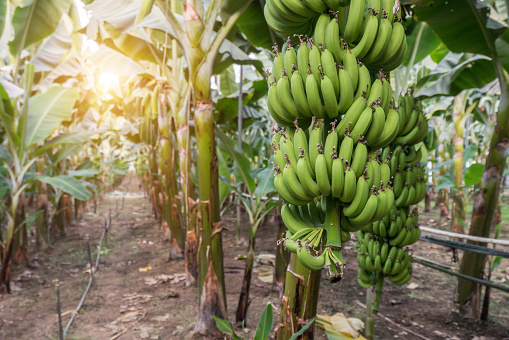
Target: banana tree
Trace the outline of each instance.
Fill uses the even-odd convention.
[[[198,317],[195,329],[201,332],[207,332],[215,327],[211,315],[226,318],[226,297],[224,285],[223,257],[218,195],[218,173],[214,128],[213,105],[211,94],[211,78],[213,71],[214,62],[223,43],[239,17],[251,1],[237,3],[218,0],[209,2],[207,9],[199,0],[189,1],[183,4],[183,13],[182,17],[168,10],[166,0],[157,0],[158,7],[162,10],[174,37],[186,60],[189,71],[189,82],[193,97],[194,117],[198,155],[198,207],[200,215],[198,227],[198,290],[199,300]],[[215,24],[219,13],[222,19],[218,29],[214,32]]]
[[[502,18],[497,11],[498,6],[506,4],[497,2],[491,6],[484,2],[476,0],[450,1],[441,0],[435,2],[433,7],[417,6],[413,10],[419,21],[426,21],[433,31],[452,52],[470,52],[477,53],[487,56],[487,62],[491,63],[491,68],[484,72],[478,68],[480,63],[470,64],[471,69],[477,68],[476,79],[489,82],[496,77],[500,86],[500,104],[496,117],[496,122],[490,143],[489,151],[480,187],[480,193],[477,195],[473,210],[469,234],[475,236],[488,237],[492,229],[497,203],[499,199],[501,183],[506,165],[506,159],[509,148],[507,141],[509,137],[509,89],[507,81],[507,72],[509,68],[509,33],[507,29],[507,23],[498,21]],[[458,287],[459,301],[463,311],[477,317],[480,313],[479,297],[475,294],[476,284],[471,281],[460,279]],[[486,263],[485,255],[467,252],[463,257],[460,270],[461,274],[482,278],[482,269]]]
[[[0,293],[10,292],[10,278],[11,262],[16,253],[23,252],[27,255],[26,228],[22,223],[24,219],[22,213],[24,209],[24,191],[27,186],[25,176],[37,159],[32,156],[32,149],[37,149],[37,145],[44,141],[61,122],[71,117],[73,107],[79,96],[79,89],[54,86],[46,92],[31,96],[34,66],[26,63],[24,77],[24,94],[20,111],[11,106],[11,101],[3,87],[0,87],[1,104],[0,111],[0,119],[6,130],[10,159],[4,159],[4,166],[8,173],[8,178],[11,188],[10,193],[11,199],[10,206],[6,215],[8,221],[7,234],[1,246],[1,257],[2,267],[0,275]]]

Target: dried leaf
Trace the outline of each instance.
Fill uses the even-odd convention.
[[[416,283],[413,282],[408,285],[407,286],[408,289],[413,290],[417,288],[418,287],[420,286]]]
[[[157,316],[153,318],[155,320],[153,321],[164,322],[168,320],[170,316],[170,314],[164,314],[166,315]]]

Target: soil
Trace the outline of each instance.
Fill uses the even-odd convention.
[[[67,235],[55,241],[54,245],[31,254],[30,266],[14,266],[13,271],[13,293],[0,299],[0,339],[58,339],[57,301],[54,280],[59,284],[64,328],[78,304],[89,281],[86,235],[89,235],[92,254],[95,263],[96,247],[109,211],[112,215],[112,225],[101,251],[100,263],[89,292],[66,337],[70,339],[108,339],[122,332],[118,339],[149,339],[226,338],[222,336],[200,337],[192,333],[197,311],[197,288],[184,286],[184,260],[168,261],[169,246],[146,198],[143,195],[136,180],[129,179],[127,188],[125,182],[117,190],[127,190],[127,196],[107,194],[98,206],[97,214],[90,208],[79,221],[68,228]],[[454,302],[457,279],[414,263],[414,278],[402,287],[385,283],[380,313],[395,322],[395,325],[377,316],[375,320],[376,339],[420,339],[404,330],[402,326],[430,339],[509,339],[509,295],[496,290],[491,290],[490,316],[488,322],[480,322],[460,316]],[[365,303],[366,291],[357,284],[357,266],[351,242],[346,244],[344,255],[348,265],[341,283],[331,284],[322,277],[318,313],[331,315],[340,311],[348,317],[364,318],[364,310],[357,302]],[[228,228],[224,233],[226,285],[229,318],[233,320],[240,290],[245,261],[236,258],[247,253],[248,223],[241,223],[241,240],[237,242],[234,208],[223,215],[223,221]],[[247,324],[247,336],[252,340],[257,323],[268,301],[273,302],[275,325],[278,320],[280,303],[278,294],[262,274],[270,273],[272,269],[265,261],[258,261],[255,266]],[[414,254],[452,265],[452,253],[444,248],[428,243],[421,242],[413,246]],[[260,227],[257,237],[257,254],[273,254],[276,235],[275,226],[269,222]],[[449,220],[439,221],[439,209],[421,215],[421,224],[448,230]],[[509,259],[504,259],[492,277],[497,282],[509,279]],[[326,339],[323,329],[317,329],[315,339]],[[509,231],[506,225],[502,238],[509,239]]]

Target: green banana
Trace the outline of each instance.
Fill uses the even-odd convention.
[[[348,16],[343,34],[345,39],[348,43],[354,43],[357,39],[363,25],[364,14],[365,6],[365,0],[351,0],[350,6],[348,12]]]
[[[332,176],[331,191],[333,197],[338,198],[342,196],[344,186],[345,178],[345,169],[344,164],[342,159],[338,158],[333,160],[332,171]]]
[[[336,130],[340,139],[344,139],[346,129],[350,129],[356,124],[360,117],[366,107],[366,99],[363,97],[358,97],[353,103],[346,112],[343,118],[342,118],[337,126]]]
[[[369,187],[364,177],[360,177],[357,182],[356,187],[356,192],[354,198],[349,206],[343,208],[343,214],[348,217],[358,215],[362,210],[366,204],[369,196]]]
[[[315,170],[317,184],[323,196],[329,196],[331,192],[331,188],[328,176],[327,165],[326,160],[324,154],[320,154],[317,156]]]
[[[354,98],[354,93],[355,87],[350,73],[340,65],[338,72],[340,94],[339,103],[337,106],[337,110],[342,114],[346,112],[352,105]]]

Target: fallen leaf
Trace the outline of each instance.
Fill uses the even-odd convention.
[[[139,314],[139,312],[137,311],[131,311],[124,314],[114,321],[126,323],[132,322],[136,320]]]
[[[146,272],[152,269],[151,265],[146,266],[148,267],[141,268],[140,266],[139,271],[140,272]]]
[[[260,269],[257,274],[259,280],[265,283],[268,283],[273,282],[273,271],[268,269]]]
[[[149,334],[146,328],[142,328],[141,330],[140,328],[140,332],[139,335],[141,339],[145,339],[149,338]]]
[[[170,316],[170,314],[164,314],[166,315],[157,316],[153,318],[155,320],[153,321],[164,322],[168,320]]]
[[[418,286],[419,288],[419,285],[413,282],[408,285],[407,286],[408,289],[413,290],[417,288]]]

